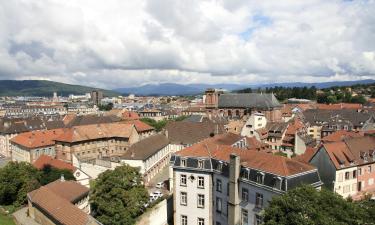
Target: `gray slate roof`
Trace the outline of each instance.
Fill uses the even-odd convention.
[[[221,108],[250,108],[267,109],[281,107],[281,105],[274,95],[273,94],[253,93],[240,93],[236,94],[223,94],[219,96],[218,107]]]
[[[148,158],[157,152],[165,147],[169,144],[169,140],[168,139],[165,135],[161,134],[158,134],[151,136],[141,140],[138,142],[134,143],[124,155],[120,157],[121,159],[132,160],[144,160]]]

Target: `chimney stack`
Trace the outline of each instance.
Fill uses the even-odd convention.
[[[229,205],[228,214],[228,220],[229,224],[240,224],[240,210],[239,203],[240,205],[239,190],[239,186],[238,182],[240,173],[240,157],[234,154],[231,154],[230,157],[229,179],[229,196],[228,207]]]

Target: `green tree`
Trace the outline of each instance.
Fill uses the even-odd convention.
[[[115,168],[115,170],[108,170],[101,174],[97,179],[90,195],[92,210],[97,219],[104,224],[119,225],[127,225],[134,224],[136,219],[142,212],[143,205],[148,202],[148,193],[142,183],[142,179],[141,175],[137,169],[126,165]]]
[[[169,120],[163,120],[157,121],[153,119],[149,118],[141,118],[140,120],[145,123],[155,128],[156,131],[161,131],[166,125],[168,121]]]
[[[283,195],[274,197],[264,212],[264,225],[344,225],[348,224],[353,225],[368,225],[373,223],[369,212],[375,212],[375,208],[367,205],[369,208],[367,209],[359,204],[348,201],[335,193],[324,189],[318,192],[315,188],[305,185],[289,191]]]
[[[73,174],[70,170],[66,169],[60,169],[52,167],[50,166],[52,165],[45,165],[41,171],[40,180],[41,185],[45,185],[49,183],[57,180],[61,178],[61,175],[63,175],[65,180],[75,180],[75,178]]]
[[[21,163],[15,162],[9,162],[6,166],[0,169],[0,205],[14,205],[16,208],[26,203],[27,198],[26,197],[27,193],[40,187],[39,178],[40,180],[40,174],[38,170],[28,163],[22,162]]]

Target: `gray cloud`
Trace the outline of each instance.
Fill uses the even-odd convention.
[[[42,1],[0,1],[0,79],[50,79],[65,82],[92,85],[108,88],[139,85],[147,83],[167,82],[192,83],[205,82],[214,83],[223,82],[252,83],[256,82],[323,81],[369,78],[375,78],[375,1],[325,1],[321,0],[295,1],[282,1],[224,0],[216,1],[150,0],[128,1],[115,0],[101,1],[77,0],[55,1],[47,0]]]

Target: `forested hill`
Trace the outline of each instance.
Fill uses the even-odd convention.
[[[92,91],[93,90],[102,90],[105,96],[115,96],[120,94],[113,91],[105,90],[86,86],[74,85],[56,82],[44,80],[0,80],[0,96],[52,96],[53,92],[57,92],[59,96],[67,96],[70,94],[84,94]]]

